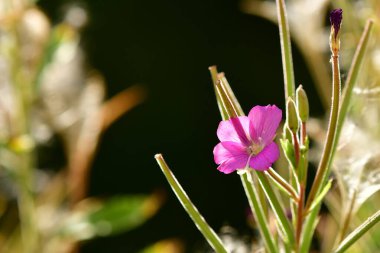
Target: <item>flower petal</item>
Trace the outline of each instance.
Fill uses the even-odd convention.
[[[239,143],[228,141],[224,142],[222,142],[216,145],[213,150],[214,158],[215,163],[220,164],[227,160],[232,158],[235,157],[244,155],[248,156],[248,153],[246,152],[246,148]]]
[[[279,158],[280,154],[279,149],[276,143],[272,142],[263,149],[260,153],[255,156],[251,157],[249,164],[252,169],[259,170],[261,171],[269,169],[275,161]]]
[[[240,116],[240,117],[230,119],[230,120],[221,121],[218,127],[217,131],[217,135],[218,137],[221,142],[227,141],[231,141],[246,144],[248,134],[249,126],[249,121],[248,117],[244,116]]]
[[[248,115],[249,121],[249,133],[251,138],[254,142],[259,143],[266,145],[272,142],[282,117],[282,112],[277,106],[273,105],[269,105],[267,106],[256,106],[252,108]]]
[[[233,172],[238,169],[244,169],[247,164],[247,163],[249,156],[247,155],[242,155],[240,156],[232,157],[221,164],[218,168],[218,170],[226,174],[229,174]]]

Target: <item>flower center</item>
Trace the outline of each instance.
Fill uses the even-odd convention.
[[[256,155],[262,151],[264,147],[263,146],[263,145],[255,143],[252,143],[248,148],[248,150],[247,150],[250,155]]]

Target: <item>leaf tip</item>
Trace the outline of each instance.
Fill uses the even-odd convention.
[[[162,160],[163,158],[162,154],[160,153],[157,154],[153,157],[157,160]]]

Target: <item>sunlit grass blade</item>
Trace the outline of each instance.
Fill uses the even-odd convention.
[[[220,239],[212,228],[208,224],[191,201],[169,168],[161,154],[156,154],[155,158],[172,189],[176,195],[178,199],[197,227],[204,236],[212,248],[218,253],[226,253],[228,252]]]
[[[286,8],[284,0],[276,0],[278,20],[280,38],[281,46],[281,50],[283,69],[284,78],[285,92],[285,101],[289,96],[294,98],[295,88],[294,73],[292,56],[291,45],[290,35],[288,22]]]
[[[359,239],[370,229],[380,221],[380,210],[377,211],[377,212],[370,217],[345,238],[342,242],[334,252],[336,253],[340,253],[344,252],[354,243]]]

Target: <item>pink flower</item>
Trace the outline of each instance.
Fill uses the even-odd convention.
[[[279,150],[277,145],[274,141],[277,129],[282,117],[282,111],[274,105],[256,106],[251,109],[248,116],[241,116],[220,122],[217,131],[217,135],[220,141],[215,147],[213,151],[215,163],[219,165],[218,170],[226,174],[228,174],[238,169],[244,169],[249,167],[253,169],[262,171],[269,169],[274,162],[279,158]]]

